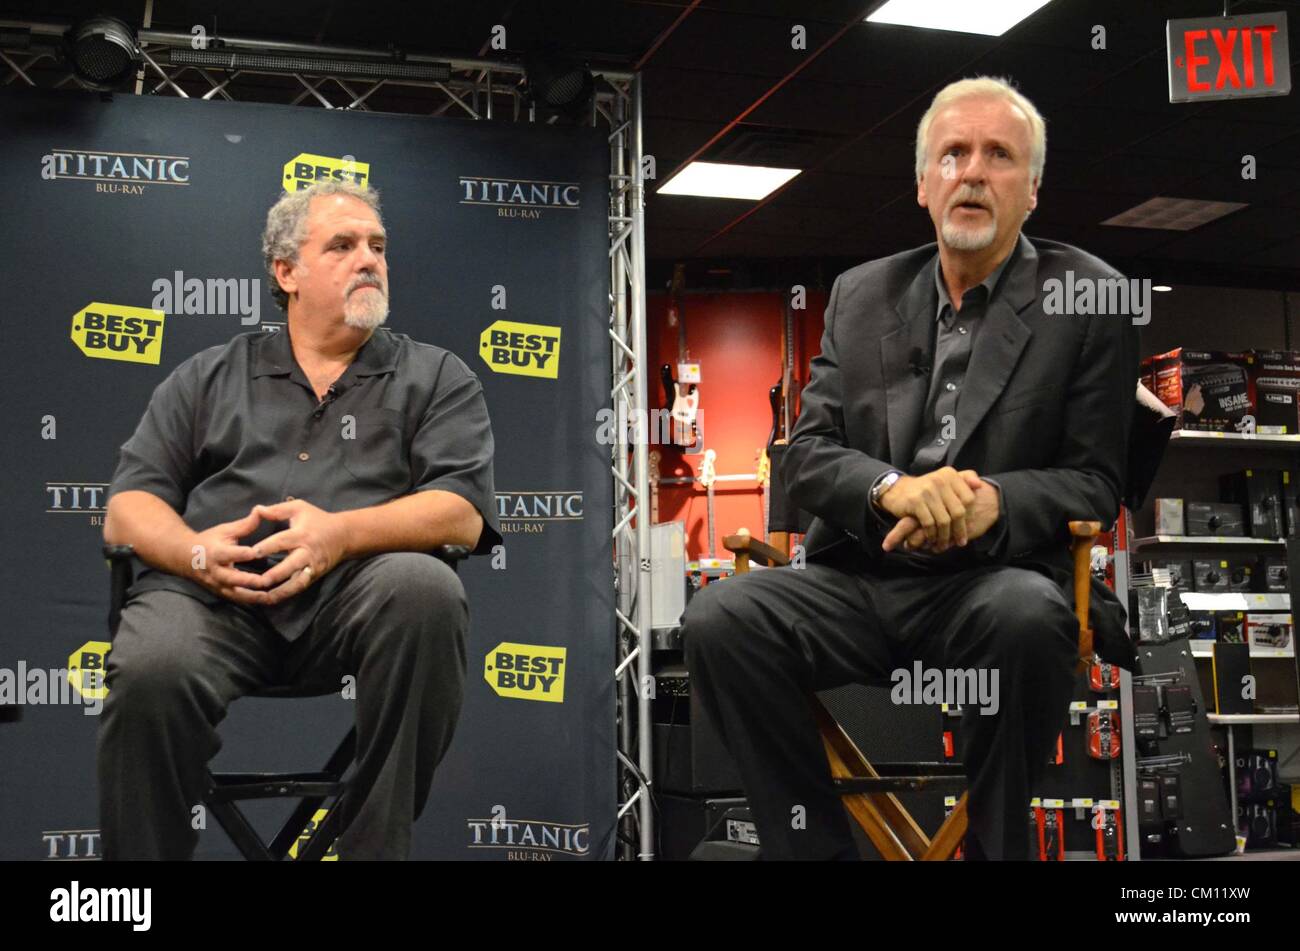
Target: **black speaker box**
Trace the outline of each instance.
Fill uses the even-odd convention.
[[[1226,643],[1219,641],[1213,645],[1212,665],[1213,671],[1215,713],[1220,714],[1250,714],[1254,712],[1254,704],[1246,689],[1247,679],[1251,674],[1251,664],[1248,643]]]
[[[1300,470],[1292,469],[1281,470],[1281,497],[1283,516],[1283,528],[1287,536],[1300,536]]]
[[[1187,536],[1242,536],[1246,534],[1243,508],[1241,504],[1186,501],[1185,506],[1185,521]]]
[[[1276,749],[1238,751],[1235,765],[1238,787],[1238,800],[1245,802],[1262,802],[1278,798],[1281,793],[1278,772],[1278,757]]]
[[[744,797],[685,797],[661,792],[659,796],[658,853],[660,858],[672,861],[688,860],[707,837],[714,845],[713,854],[696,857],[714,859],[757,858],[758,848],[747,842],[727,839],[726,819],[751,825],[752,819]],[[748,826],[740,826],[742,832]]]
[[[1281,478],[1279,470],[1250,468],[1223,475],[1220,480],[1221,494],[1224,501],[1241,505],[1244,511],[1246,533],[1255,537],[1275,539],[1283,536],[1283,508],[1281,492]]]
[[[1253,573],[1254,590],[1263,593],[1284,593],[1289,592],[1289,574],[1285,559],[1277,556],[1267,555],[1260,557]]]
[[[1238,834],[1246,835],[1246,848],[1252,850],[1274,847],[1278,844],[1277,811],[1275,802],[1271,800],[1263,803],[1239,803],[1237,810],[1237,822]]]
[[[738,769],[722,742],[721,737],[690,687],[690,679],[684,665],[665,666],[656,675],[657,690],[653,706],[653,728],[655,784],[660,791],[693,795],[740,795],[742,787]]]

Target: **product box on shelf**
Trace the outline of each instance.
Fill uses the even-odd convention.
[[[1243,509],[1246,533],[1254,537],[1273,539],[1281,538],[1284,534],[1281,472],[1277,469],[1249,468],[1223,475],[1220,479],[1221,497],[1225,502],[1240,504]]]
[[[1228,559],[1194,559],[1192,563],[1193,575],[1193,589],[1197,592],[1231,592],[1231,568]]]
[[[1300,535],[1300,470],[1292,469],[1281,470],[1281,486],[1284,534],[1289,537]]]
[[[1187,536],[1246,536],[1246,524],[1243,506],[1235,503],[1186,501],[1184,506],[1186,530]]]
[[[1254,417],[1255,399],[1250,374],[1255,360],[1250,352],[1211,351],[1177,348],[1152,357],[1153,391],[1162,402],[1179,412],[1179,427],[1188,430],[1238,432],[1244,429],[1243,417]]]
[[[1255,394],[1256,408],[1255,417],[1257,434],[1292,435],[1300,433],[1300,352],[1285,350],[1252,350],[1254,359],[1250,367],[1250,378]]]
[[[1246,627],[1248,643],[1253,647],[1284,650],[1292,647],[1293,640],[1291,617],[1290,613],[1272,613],[1248,612],[1246,622]]]
[[[1262,593],[1289,593],[1289,575],[1285,558],[1274,555],[1266,555],[1260,557],[1253,574],[1255,591]]]
[[[1184,511],[1184,501],[1180,498],[1156,498],[1154,502],[1155,522],[1155,534],[1160,535],[1170,535],[1181,536],[1186,535],[1186,527]]]
[[[1179,560],[1163,558],[1151,560],[1150,567],[1168,570],[1170,577],[1170,589],[1176,592],[1189,592],[1194,590],[1193,583],[1193,571],[1190,559],[1183,559]]]
[[[1216,639],[1219,643],[1230,644],[1246,644],[1246,613],[1241,611],[1217,611],[1216,616]]]

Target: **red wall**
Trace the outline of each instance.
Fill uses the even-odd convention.
[[[782,294],[775,292],[686,294],[683,305],[689,360],[701,364],[700,407],[703,421],[703,447],[715,449],[717,474],[755,473],[759,452],[766,443],[772,423],[767,391],[781,378]],[[715,555],[731,557],[721,546],[721,538],[744,526],[757,536],[762,532],[762,495],[756,482],[720,482],[715,485]],[[685,521],[690,559],[706,553],[707,507],[705,490],[698,486],[661,485],[659,521]],[[649,403],[652,408],[666,407],[658,372],[663,363],[678,363],[678,334],[668,323],[668,294],[650,294],[647,302],[650,367]],[[800,384],[807,382],[809,359],[819,352],[826,293],[808,291],[805,309],[795,311],[795,372]],[[657,446],[662,455],[660,474],[664,477],[698,475],[703,454],[684,455],[676,446]]]

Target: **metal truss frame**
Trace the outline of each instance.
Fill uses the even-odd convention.
[[[648,502],[648,393],[642,108],[640,74],[591,66],[597,85],[586,124],[607,127],[610,159],[608,223],[609,293],[608,333],[611,343],[611,409],[617,422],[609,463],[614,491],[612,573],[617,599],[609,634],[616,642],[617,760],[615,764],[620,858],[650,860],[655,857],[651,704],[653,698],[649,519],[640,517],[643,500]],[[136,95],[167,95],[184,98],[269,101],[334,109],[372,111],[372,97],[381,91],[403,93],[402,112],[433,116],[451,115],[486,121],[556,122],[555,116],[540,118],[524,93],[524,66],[514,61],[397,53],[393,51],[230,36],[200,40],[188,33],[144,28],[137,33],[143,59],[133,87]],[[57,43],[70,24],[1,20],[0,84],[53,88],[82,85],[65,64]],[[171,52],[191,48],[300,57],[306,67],[294,71],[229,66],[172,64]],[[320,59],[385,65],[418,64],[448,67],[448,79],[356,78],[332,73]],[[266,76],[290,77],[293,98],[285,102],[285,82],[267,84]]]

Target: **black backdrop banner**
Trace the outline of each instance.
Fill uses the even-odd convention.
[[[0,694],[17,691],[23,719],[0,725],[0,859],[86,859],[100,855],[94,754],[110,579],[100,551],[105,495],[120,446],[133,431],[156,384],[194,352],[285,320],[270,298],[259,247],[266,211],[278,195],[323,177],[355,179],[380,191],[390,243],[391,330],[447,348],[467,362],[483,382],[496,442],[495,479],[504,546],[461,567],[471,606],[467,691],[457,733],[414,834],[412,857],[535,860],[612,857],[615,833],[614,646],[609,449],[597,443],[597,412],[609,404],[607,208],[609,162],[605,136],[598,130],[360,114],[281,106],[41,91],[0,95],[0,167],[5,168],[0,265],[5,345],[2,513],[7,559],[0,599]],[[304,700],[239,700],[220,729],[225,746],[212,763],[218,771],[320,769],[353,720],[353,702],[333,697]],[[198,857],[234,857],[236,852],[212,820],[200,839]],[[292,802],[253,802],[244,811],[269,834]],[[545,675],[511,673],[521,665]]]

